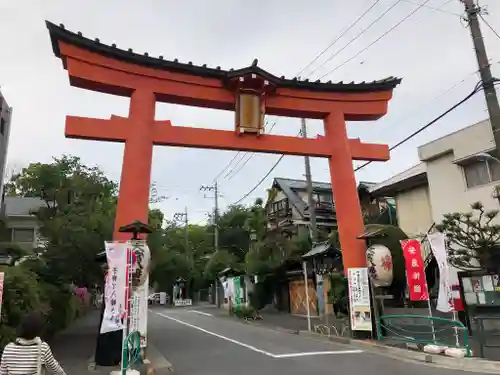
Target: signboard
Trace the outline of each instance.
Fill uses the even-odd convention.
[[[3,292],[4,280],[5,274],[2,272],[0,272],[0,321],[1,319],[1,314],[3,299]]]
[[[367,268],[350,268],[348,271],[348,283],[351,329],[354,331],[372,331],[371,305],[370,298],[370,289],[369,285],[368,272]]]
[[[499,274],[484,274],[480,275],[476,272],[477,276],[462,276],[462,282],[464,294],[467,305],[472,306],[500,306],[500,295]]]
[[[415,239],[401,240],[401,244],[405,261],[407,282],[409,290],[409,296],[411,301],[423,301],[428,300],[428,295],[426,279],[424,268],[424,262],[422,256],[420,240]]]
[[[190,306],[192,305],[192,300],[190,299],[176,299],[178,300],[174,300],[174,305],[175,307]]]

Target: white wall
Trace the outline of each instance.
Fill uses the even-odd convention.
[[[395,196],[398,224],[403,231],[409,236],[421,234],[428,231],[433,222],[428,186],[419,186],[417,188],[402,192]]]

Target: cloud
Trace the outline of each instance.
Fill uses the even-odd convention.
[[[71,88],[60,61],[53,56],[44,20],[48,19],[106,43],[168,58],[226,68],[248,66],[256,56],[261,66],[273,73],[292,77],[330,43],[374,1],[370,0],[343,3],[320,0],[306,6],[304,2],[258,0],[251,2],[224,0],[213,2],[190,0],[175,3],[157,0],[131,1],[19,0],[0,5],[0,34],[6,36],[2,41],[2,58],[0,62],[0,86],[14,112],[8,163],[19,165],[34,161],[49,161],[51,157],[66,153],[77,154],[87,163],[100,165],[113,179],[119,180],[124,145],[64,139],[64,116],[68,114],[107,118],[112,114],[127,116],[129,100]],[[472,74],[477,69],[468,32],[458,16],[445,12],[462,13],[460,2],[434,0],[427,4],[436,8],[448,3],[441,11],[424,8],[370,48],[325,78],[346,81],[374,80],[391,75],[404,77],[403,84],[396,89],[387,116],[378,122],[348,124],[349,135],[368,141],[394,144],[471,92],[478,78]],[[152,180],[156,181],[160,195],[171,197],[159,205],[168,217],[187,206],[194,221],[202,220],[212,208],[213,200],[204,198],[198,187],[209,184],[234,156],[231,152],[155,147]],[[391,162],[372,164],[357,175],[360,180],[382,180],[417,162],[416,146],[486,117],[484,99],[479,95],[468,103],[393,153]],[[239,172],[220,181],[223,206],[239,199],[266,173],[279,156],[273,155],[254,155]],[[402,1],[365,33],[314,74],[312,78],[321,76],[362,50],[417,7],[409,1]],[[157,108],[157,118],[170,119],[177,125],[230,129],[233,125],[233,113],[160,104]],[[314,69],[366,27],[397,0],[382,0],[368,15],[307,71]],[[246,202],[264,194],[274,176],[303,178],[303,160],[298,157],[285,157],[268,180],[251,195]],[[277,134],[296,134],[300,125],[299,119],[282,118],[272,131]],[[491,61],[500,61],[500,42],[489,29],[483,28]],[[312,165],[314,179],[329,181],[327,161],[314,159]],[[500,31],[500,3],[489,0],[489,21],[493,27]],[[321,122],[308,121],[310,136],[323,132]],[[236,166],[241,154],[227,170],[237,171],[246,159]],[[500,63],[493,67],[500,75]]]

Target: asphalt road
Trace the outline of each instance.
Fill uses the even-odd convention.
[[[177,375],[253,375],[258,374],[269,375],[286,375],[354,374],[385,375],[389,373],[411,375],[456,375],[457,371],[443,369],[396,360],[375,354],[359,351],[347,345],[324,342],[316,339],[244,324],[227,319],[211,316],[205,312],[192,309],[170,309],[154,308],[149,315],[149,340],[172,364]]]

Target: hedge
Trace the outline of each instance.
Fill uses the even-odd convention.
[[[5,275],[3,289],[3,296],[0,327],[0,349],[15,338],[17,329],[22,317],[28,312],[37,311],[41,312],[46,318],[46,324],[44,332],[44,338],[46,339],[50,337],[55,333],[65,328],[81,314],[83,313],[79,299],[75,296],[66,288],[45,282],[34,272],[28,267],[22,264],[14,267],[0,267],[0,272],[4,272]]]

